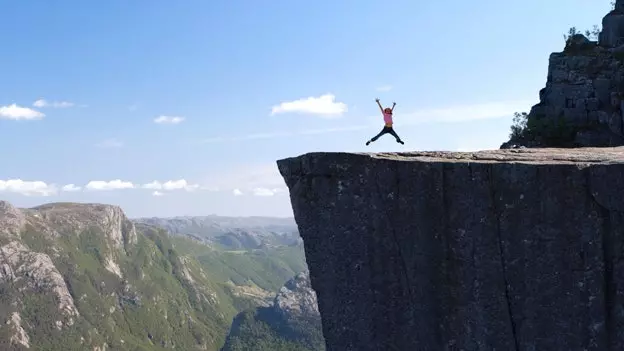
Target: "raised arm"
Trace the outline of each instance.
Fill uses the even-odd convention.
[[[393,102],[393,105],[391,109],[393,111],[396,105],[396,102]]]
[[[380,99],[378,98],[374,101],[376,101],[382,113],[383,113],[383,108],[380,103]]]

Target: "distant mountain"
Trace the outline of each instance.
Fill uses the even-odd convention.
[[[136,223],[148,224],[163,228],[172,235],[186,236],[207,244],[233,250],[255,249],[267,247],[298,245],[302,242],[298,232],[297,225],[293,218],[251,217],[229,217],[212,215],[212,216],[159,218],[139,218],[132,220]]]
[[[285,284],[280,290],[271,306],[258,308],[242,312],[235,318],[222,351],[244,351],[248,350],[261,351],[325,351],[325,343],[322,332],[322,325],[315,292],[311,287],[308,273],[300,273]]]
[[[300,245],[267,247],[259,249],[230,251],[203,244],[186,236],[168,236],[166,231],[148,221],[130,221],[119,207],[97,204],[54,203],[27,209],[20,209],[0,200],[0,350],[121,350],[218,350],[223,344],[233,318],[242,310],[271,305],[276,290],[296,272],[306,267],[303,249]]]

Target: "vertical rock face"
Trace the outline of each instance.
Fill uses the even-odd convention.
[[[473,153],[425,153],[380,154],[314,153],[278,161],[278,167],[288,186],[295,218],[304,241],[312,286],[317,294],[325,339],[330,350],[624,350],[624,259],[624,148],[587,149],[538,149],[504,150]]]

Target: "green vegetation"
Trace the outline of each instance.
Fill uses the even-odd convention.
[[[70,327],[58,307],[58,298],[45,283],[34,283],[29,278],[0,283],[0,319],[7,321],[13,312],[19,312],[21,323],[30,340],[30,349],[49,350],[83,350],[106,345],[109,350],[162,350],[174,348],[180,350],[218,350],[224,343],[233,318],[242,310],[259,306],[253,299],[234,292],[237,285],[248,285],[274,292],[296,273],[305,269],[305,260],[302,247],[297,246],[234,252],[218,250],[181,237],[171,238],[162,230],[146,226],[137,226],[138,243],[119,248],[114,245],[101,228],[93,227],[74,232],[62,232],[56,236],[41,228],[27,227],[21,237],[23,244],[33,251],[48,254],[64,280],[80,315],[73,318],[74,322]],[[3,337],[2,349],[22,350],[19,346],[5,344],[11,337]],[[11,328],[0,328],[3,336],[13,335]],[[57,329],[57,320],[66,323],[61,329]],[[115,274],[118,269],[122,277]]]
[[[510,140],[520,142],[536,142],[543,146],[550,147],[572,147],[574,143],[574,138],[577,131],[566,122],[562,115],[555,118],[543,116],[530,116],[525,112],[520,113],[514,112],[513,123],[511,127]]]
[[[179,251],[194,257],[203,268],[208,280],[223,283],[230,282],[237,286],[255,286],[270,292],[276,292],[289,279],[300,272],[306,270],[305,254],[302,246],[284,246],[264,249],[248,250],[225,251],[198,244],[182,237],[172,237],[171,240]],[[230,294],[234,306],[240,311],[255,306],[247,299]],[[230,290],[225,286],[226,291]]]
[[[286,319],[279,315],[271,308],[259,308],[252,311],[246,311],[237,316],[222,351],[245,351],[249,350],[260,351],[324,351],[325,347],[320,318],[310,318],[294,317]]]

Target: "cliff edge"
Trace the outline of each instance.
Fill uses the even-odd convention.
[[[547,149],[509,149],[469,153],[427,152],[367,154],[363,153],[312,153],[276,161],[288,187],[295,218],[304,242],[312,286],[316,293],[328,350],[624,350],[624,262],[622,252],[624,241],[624,148]]]

